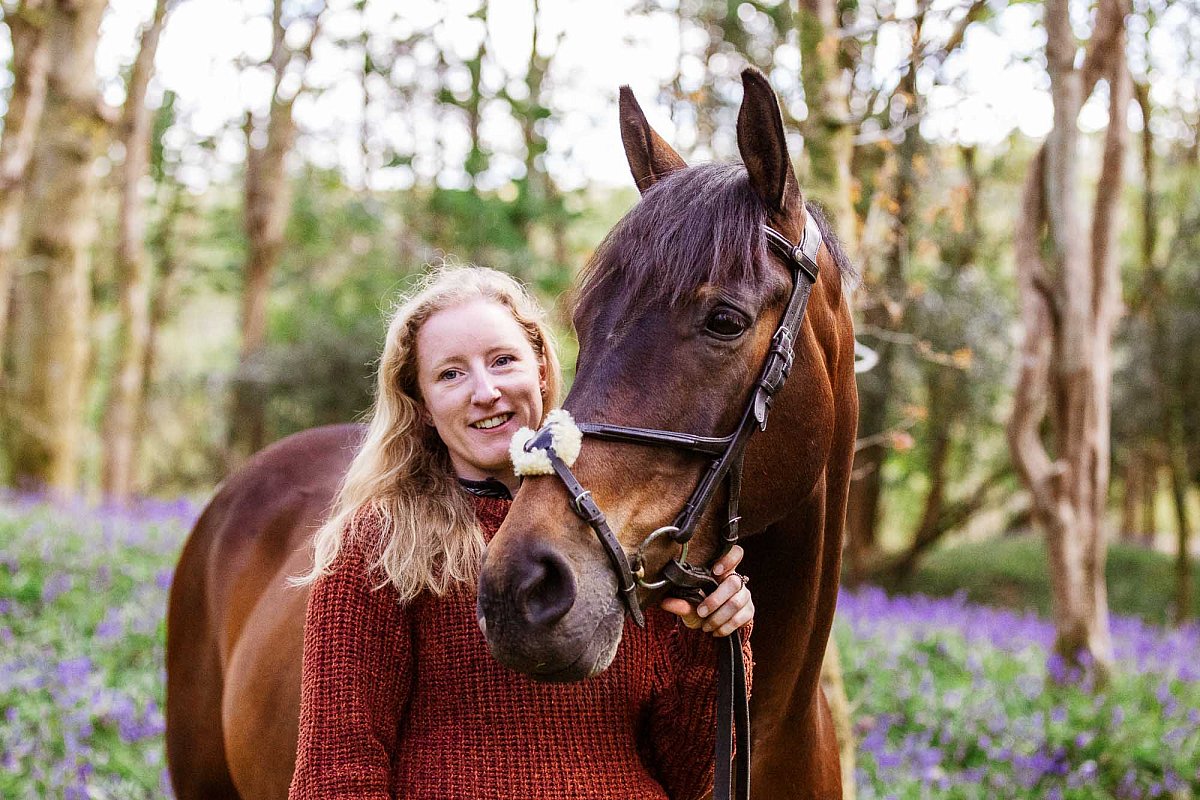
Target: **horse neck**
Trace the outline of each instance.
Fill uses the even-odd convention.
[[[835,609],[840,565],[840,539],[825,534],[830,521],[824,492],[818,492],[796,512],[765,530],[744,540],[746,554],[742,569],[751,577],[756,609],[755,629],[753,637],[756,659],[764,668],[756,673],[755,691],[792,714],[806,710],[815,698],[823,656],[830,633]]]
[[[797,345],[791,380],[778,397],[769,420],[768,434],[753,437],[746,459],[745,525],[746,573],[753,578],[756,609],[755,650],[767,668],[756,685],[785,706],[811,705],[816,695],[822,661],[833,620],[840,574],[843,529],[857,430],[858,405],[853,363],[853,328],[839,282],[829,295],[815,291],[807,322]]]

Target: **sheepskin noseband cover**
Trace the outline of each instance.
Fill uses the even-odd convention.
[[[551,448],[567,467],[573,466],[580,452],[582,441],[582,434],[569,413],[563,409],[555,409],[546,416],[544,427],[551,428]],[[509,451],[515,474],[519,476],[555,474],[546,448],[534,448],[526,451],[526,445],[537,435],[537,431],[523,427],[514,434],[510,444]]]

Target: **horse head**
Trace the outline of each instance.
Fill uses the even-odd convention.
[[[846,487],[833,500],[837,525],[825,525],[831,462],[839,470],[832,484],[846,484],[857,409],[853,380],[853,335],[842,288],[844,259],[815,209],[806,205],[790,162],[780,108],[765,76],[747,69],[736,133],[743,164],[689,166],[650,126],[629,89],[620,92],[622,142],[642,199],[609,233],[583,276],[573,317],[580,344],[575,382],[563,406],[579,421],[724,438],[743,421],[797,282],[805,279],[770,246],[768,226],[791,242],[801,242],[814,225],[824,234],[807,311],[789,343],[790,378],[771,402],[770,431],[751,436],[746,446],[740,508],[742,537],[752,540],[800,513],[812,516],[803,526],[786,526],[810,563],[795,564],[793,582],[806,582],[803,597],[790,602],[823,649],[833,611]],[[552,476],[526,478],[506,521],[489,546],[479,581],[479,614],[491,651],[501,663],[545,681],[577,680],[596,674],[610,664],[622,635],[625,613],[611,556],[570,504],[562,481]],[[573,471],[603,513],[622,550],[633,555],[644,576],[653,578],[679,551],[671,536],[646,537],[677,518],[714,459],[690,449],[586,436]],[[721,548],[730,485],[723,480],[695,522],[688,561],[706,564]],[[663,590],[641,588],[636,606],[655,605]],[[756,583],[760,620],[765,607]]]

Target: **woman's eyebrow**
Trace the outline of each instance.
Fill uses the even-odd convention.
[[[435,361],[432,366],[432,371],[439,371],[448,366],[456,365],[467,359],[459,354],[454,354]]]

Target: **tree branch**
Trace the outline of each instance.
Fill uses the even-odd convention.
[[[1045,153],[1042,149],[1031,164],[1025,181],[1014,243],[1015,257],[1021,311],[1024,330],[1019,350],[1018,371],[1014,388],[1013,411],[1006,429],[1014,464],[1035,496],[1034,508],[1047,508],[1052,505],[1056,491],[1055,483],[1063,468],[1051,459],[1040,438],[1040,427],[1046,411],[1052,340],[1053,336],[1051,307],[1047,297],[1036,285],[1046,271],[1039,247],[1040,234],[1046,223],[1044,179],[1045,173]]]
[[[1101,77],[1114,75],[1113,61],[1119,59],[1124,64],[1124,45],[1115,41],[1123,36],[1125,28],[1124,19],[1130,12],[1130,0],[1101,0],[1091,38],[1088,45],[1081,71],[1083,78],[1082,101],[1086,102]]]

